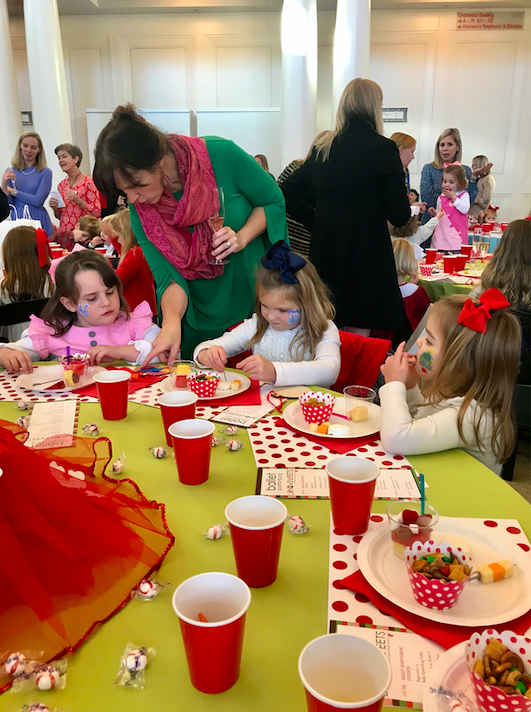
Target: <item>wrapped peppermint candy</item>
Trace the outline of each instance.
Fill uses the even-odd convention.
[[[159,595],[158,594],[169,586],[169,583],[161,583],[150,578],[142,581],[134,590],[131,595],[131,598],[146,601],[152,600]]]
[[[230,527],[228,522],[224,522],[210,526],[207,530],[202,533],[202,536],[212,540],[216,540],[221,538],[224,536],[230,536]]]
[[[31,410],[32,408],[32,404],[28,402],[23,400],[18,400],[20,401],[15,401],[13,405],[16,410],[22,411]]]
[[[45,691],[60,690],[66,687],[67,670],[68,664],[66,659],[57,660],[49,664],[45,664],[36,660],[31,660],[27,659],[25,665],[23,673],[14,677],[11,692],[18,692],[36,690]]]
[[[301,535],[306,533],[311,529],[300,516],[295,515],[293,516],[289,516],[288,521],[288,527],[291,534],[297,535]]]
[[[213,436],[212,439],[212,447],[215,447],[221,444],[227,443],[225,442],[227,441],[223,438],[220,438],[216,436]]]
[[[243,443],[238,439],[230,439],[226,444],[226,448],[230,451],[237,451],[243,448]]]
[[[27,430],[29,426],[30,418],[27,416],[21,416],[16,420],[16,424],[20,427],[26,430]]]
[[[140,647],[128,642],[124,652],[120,660],[120,665],[118,673],[114,681],[114,685],[125,686],[135,689],[144,689],[145,683],[145,670],[149,663],[156,654],[156,649],[152,647]]]
[[[149,448],[149,449],[153,456],[157,459],[162,459],[166,457],[167,453],[167,452],[166,448],[162,446],[157,446],[159,447],[153,447]]]
[[[84,425],[82,429],[82,434],[91,436],[96,437],[102,433],[103,431],[99,428],[97,424],[93,423],[89,423]]]
[[[120,456],[113,462],[112,466],[112,470],[113,474],[120,474],[124,471],[126,463],[126,455],[122,452]]]
[[[238,435],[239,431],[238,427],[234,425],[227,425],[227,426],[221,429],[220,432],[221,432],[228,436],[234,436]]]

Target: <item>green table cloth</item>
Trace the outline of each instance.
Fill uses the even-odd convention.
[[[94,632],[69,661],[66,690],[49,693],[5,693],[0,696],[0,712],[16,712],[24,702],[39,700],[65,712],[278,712],[282,710],[305,711],[304,691],[298,677],[297,662],[302,648],[312,639],[327,632],[327,609],[330,503],[325,500],[296,500],[288,504],[289,513],[302,516],[313,527],[306,536],[293,536],[285,529],[278,578],[269,588],[252,590],[252,602],[248,612],[240,681],[229,692],[210,696],[194,690],[189,680],[178,620],[170,604],[174,588],[191,575],[208,571],[236,572],[230,537],[213,542],[201,536],[208,526],[224,520],[224,506],[236,497],[255,493],[256,467],[247,435],[242,431],[244,449],[233,453],[222,447],[213,448],[210,478],[204,485],[193,487],[180,485],[171,452],[164,460],[156,460],[149,451],[150,447],[165,444],[160,410],[129,402],[127,420],[103,422],[99,404],[80,404],[79,433],[85,423],[96,422],[112,441],[115,455],[126,452],[127,466],[123,475],[135,480],[148,498],[165,502],[169,526],[177,541],[155,578],[172,585],[151,602],[131,601],[123,610]],[[531,506],[502,480],[460,449],[447,452],[409,458],[415,467],[425,474],[429,487],[429,500],[443,515],[517,518],[531,538]],[[142,692],[112,685],[127,641],[157,648],[157,655],[146,671],[146,687]],[[14,422],[19,414],[10,403],[0,403],[0,417]],[[386,502],[374,503],[374,512],[385,512]],[[223,655],[223,650],[211,650],[211,655]]]
[[[420,279],[418,284],[424,287],[432,303],[436,301],[442,297],[454,294],[469,294],[476,285],[459,285],[454,283],[450,280],[438,281],[431,282]]]

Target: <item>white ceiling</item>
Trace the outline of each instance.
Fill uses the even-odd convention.
[[[60,15],[96,15],[119,14],[155,14],[191,12],[209,12],[280,11],[283,0],[57,0]],[[513,8],[531,8],[531,0],[479,0],[408,0],[372,0],[372,9],[458,9],[474,7],[515,9]],[[11,17],[23,17],[23,0],[7,0],[8,10]],[[318,10],[333,11],[336,6],[336,0],[317,0]]]

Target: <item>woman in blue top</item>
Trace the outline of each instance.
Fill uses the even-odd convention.
[[[8,198],[9,202],[16,210],[17,218],[28,217],[28,210],[31,219],[40,221],[42,227],[49,236],[54,232],[49,215],[44,207],[44,203],[50,191],[52,183],[52,171],[47,166],[45,154],[40,136],[34,132],[26,132],[19,138],[11,167],[4,172],[2,177],[1,188]]]
[[[425,164],[422,170],[420,187],[421,195],[421,201],[427,203],[427,208],[422,217],[421,224],[425,223],[433,216],[428,212],[430,208],[436,208],[437,201],[442,189],[442,176],[444,165],[456,162],[461,163],[462,149],[462,143],[460,133],[457,128],[448,128],[443,131],[436,141],[434,161],[429,164]],[[463,165],[468,181],[468,189],[471,205],[474,201],[478,191],[475,178],[470,167]],[[424,245],[429,246],[427,241]]]

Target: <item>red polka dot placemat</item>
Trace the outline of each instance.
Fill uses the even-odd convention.
[[[278,427],[276,421],[282,421],[281,416],[273,415],[262,419],[248,430],[250,440],[257,467],[325,467],[329,460],[339,454],[326,446],[308,440],[304,435],[294,432],[288,428]],[[375,440],[363,446],[353,449],[347,456],[360,456],[373,461],[381,467],[399,467],[410,464],[403,456],[394,456],[383,450],[380,440]]]
[[[364,535],[350,536],[344,535],[333,527],[331,522],[330,545],[328,614],[329,622],[339,620],[351,623],[403,627],[401,623],[392,616],[376,608],[365,595],[345,589],[340,581],[358,570],[357,549]],[[462,526],[477,532],[491,532],[498,539],[517,544],[525,552],[531,556],[531,546],[518,521],[510,519],[451,518],[440,516],[439,527],[446,522],[457,522]],[[379,526],[387,526],[385,514],[372,514],[368,532]]]
[[[98,402],[97,398],[82,395],[82,391],[78,392],[59,390],[44,392],[37,392],[18,387],[16,383],[15,377],[2,373],[0,376],[0,402],[6,401],[47,402],[51,402],[70,398],[74,395],[78,398],[80,402],[90,402],[94,403]]]

